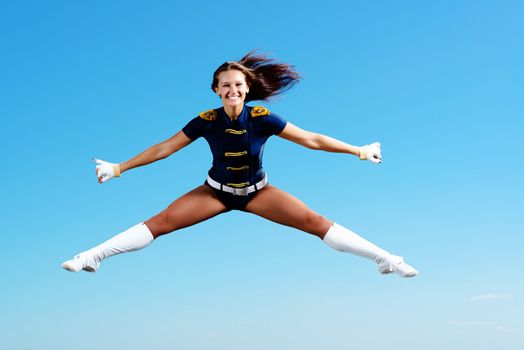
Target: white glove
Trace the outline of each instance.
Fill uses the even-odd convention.
[[[380,143],[376,142],[371,144],[360,147],[360,159],[363,160],[368,160],[374,163],[381,163],[382,159],[381,158],[381,154]]]
[[[119,177],[120,175],[120,169],[119,164],[115,164],[111,163],[98,159],[92,159],[95,161],[96,165],[96,174],[98,178],[98,183],[103,183],[109,180],[114,177]]]

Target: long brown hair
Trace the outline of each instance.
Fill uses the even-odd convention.
[[[274,58],[269,58],[265,55],[255,55],[256,50],[252,50],[238,61],[229,61],[224,63],[216,69],[213,75],[213,79],[211,87],[214,92],[218,86],[218,77],[221,72],[232,70],[239,70],[246,76],[246,82],[250,88],[250,90],[246,97],[245,102],[257,100],[268,100],[270,97],[278,95],[288,90],[301,79],[300,75],[296,71],[293,66],[285,63],[277,63]]]

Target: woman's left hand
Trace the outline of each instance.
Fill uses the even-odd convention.
[[[360,159],[363,160],[368,160],[376,164],[381,163],[382,160],[381,155],[381,146],[379,142],[374,142],[374,143],[360,147]]]

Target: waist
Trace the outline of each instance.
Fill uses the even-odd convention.
[[[260,181],[250,186],[249,183],[231,183],[223,184],[214,180],[208,174],[207,182],[210,186],[216,189],[238,196],[246,196],[249,194],[259,190],[266,186],[268,182],[268,178],[266,174]]]

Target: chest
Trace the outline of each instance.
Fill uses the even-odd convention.
[[[215,155],[223,154],[227,152],[246,152],[250,155],[258,154],[268,138],[262,124],[258,120],[251,118],[244,118],[235,120],[221,120],[211,124],[204,134],[204,137],[209,144],[211,149]]]

